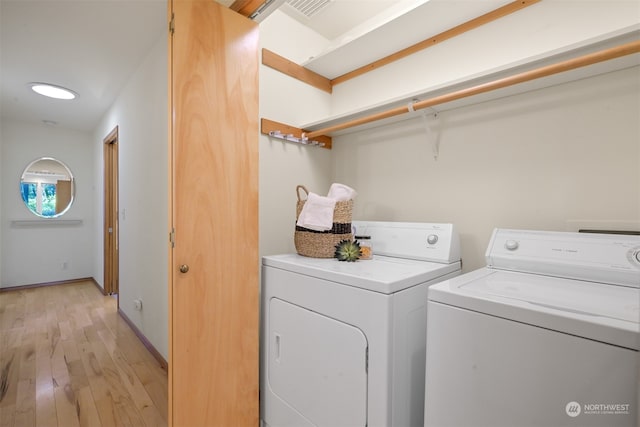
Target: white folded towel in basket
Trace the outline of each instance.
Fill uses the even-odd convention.
[[[336,200],[332,198],[320,196],[316,193],[310,192],[307,197],[306,201],[300,213],[297,223],[298,226],[317,231],[326,231],[332,229],[333,225],[333,217]]]
[[[337,183],[333,183],[330,188],[328,195],[324,197],[312,192],[308,193],[307,198],[298,217],[297,225],[309,229],[316,231],[327,231],[333,229],[333,216],[336,203],[351,200],[357,196],[356,191],[346,185]]]
[[[353,199],[357,196],[357,192],[353,189],[343,184],[333,183],[330,188],[327,197],[333,199],[337,201],[347,201]]]

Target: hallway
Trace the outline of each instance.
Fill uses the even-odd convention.
[[[167,426],[167,373],[136,336],[130,327],[117,313],[117,302],[114,297],[104,296],[91,281],[75,283],[0,293],[0,427],[9,426],[23,427],[30,426]]]

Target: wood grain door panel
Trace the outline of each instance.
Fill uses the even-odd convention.
[[[172,120],[172,225],[175,230],[175,245],[172,252],[170,302],[170,399],[172,426],[258,426],[258,292],[259,286],[258,221],[258,29],[255,23],[213,1],[189,0],[173,0],[172,9],[175,25],[170,47]],[[188,265],[188,272],[180,273],[181,265]]]

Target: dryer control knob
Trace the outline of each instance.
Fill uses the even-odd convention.
[[[432,234],[427,237],[427,241],[430,245],[434,245],[438,240],[438,236],[434,234]]]
[[[513,251],[517,249],[519,245],[517,241],[513,240],[507,240],[505,243],[505,248],[508,250]]]
[[[636,261],[640,263],[640,249],[638,249],[635,253],[635,257]]]

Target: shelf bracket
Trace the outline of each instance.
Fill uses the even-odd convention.
[[[429,112],[425,109],[421,110],[420,113],[425,129],[427,142],[431,143],[433,156],[437,162],[439,155],[439,150],[440,140],[437,135],[433,130],[429,120],[428,116],[433,116],[433,119],[437,119],[438,115],[438,111],[433,108],[430,108],[431,112]],[[408,105],[408,109],[410,113],[416,112],[414,105],[416,103],[420,100],[414,99]]]

